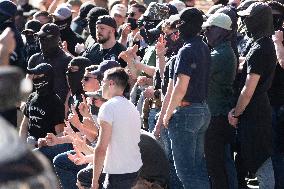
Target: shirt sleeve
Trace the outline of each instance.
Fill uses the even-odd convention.
[[[193,71],[193,69],[195,69],[197,65],[195,65],[193,61],[192,54],[188,48],[183,48],[185,49],[180,50],[178,54],[176,62],[177,66],[176,65],[175,75],[182,74],[189,76],[191,76]]]
[[[103,104],[100,108],[98,115],[98,120],[101,120],[106,122],[110,124],[111,125],[113,125],[114,117],[114,115],[111,107],[109,103],[107,102]]]
[[[263,75],[265,70],[266,62],[265,54],[260,50],[255,50],[251,55],[247,62],[248,67],[247,68],[247,73],[255,73],[253,74]]]
[[[175,65],[176,57],[172,58],[168,61],[170,61],[169,70],[169,77],[170,79],[174,79],[175,67]]]

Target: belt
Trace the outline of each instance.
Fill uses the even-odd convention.
[[[186,101],[181,101],[180,106],[181,107],[189,106],[193,103]]]

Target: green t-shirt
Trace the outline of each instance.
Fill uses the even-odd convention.
[[[212,49],[211,54],[211,61],[209,85],[208,96],[208,103],[212,116],[227,115],[231,109],[233,105],[233,83],[235,78],[236,72],[237,60],[233,50],[231,47],[230,42],[225,42],[218,45]]]

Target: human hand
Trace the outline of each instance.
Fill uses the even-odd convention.
[[[158,41],[155,47],[156,47],[156,53],[158,57],[160,56],[164,56],[166,53],[167,48],[166,47],[166,40],[165,40],[163,35],[159,35],[161,36],[158,38]]]
[[[81,54],[84,50],[85,52],[85,46],[82,42],[82,44],[77,43],[75,47],[75,51],[77,54]]]
[[[64,128],[64,132],[62,133],[66,136],[69,135],[67,136],[74,137],[75,134],[76,136],[76,134],[72,128],[69,121],[65,121],[66,128],[65,126]]]
[[[166,112],[165,116],[164,114],[163,122],[163,126],[166,128],[168,128],[168,124],[170,119],[172,116],[173,115]]]
[[[127,38],[128,34],[132,33],[131,32],[131,27],[129,23],[125,23],[124,25],[123,23],[122,30],[122,34],[121,32],[122,37]]]
[[[84,136],[82,137],[78,135],[77,136],[73,138],[73,143],[72,141],[73,147],[76,147],[77,148],[79,152],[83,152],[85,148],[87,145],[87,139],[86,135],[82,135]]]
[[[49,146],[54,146],[60,143],[59,142],[59,141],[57,137],[52,133],[47,133],[47,136],[45,138],[46,140],[46,144]]]
[[[154,93],[155,91],[153,86],[150,86],[146,88],[144,92],[144,97],[147,98],[154,98]]]
[[[276,43],[282,43],[283,41],[283,31],[277,30],[279,31],[275,31],[275,33],[272,37],[272,40]]]
[[[81,123],[79,119],[79,117],[76,111],[74,106],[71,106],[71,111],[73,112],[68,115],[68,120],[73,126],[77,128]]]
[[[83,100],[79,105],[78,107],[79,109],[80,114],[84,117],[88,117],[90,116],[88,103],[87,102],[85,97],[82,93],[82,100]]]
[[[228,120],[230,124],[231,125],[236,128],[237,128],[238,120],[238,118],[233,117],[235,111],[234,107],[228,114]]]
[[[44,146],[47,146],[47,142],[45,138],[39,138],[38,141],[38,148],[40,148]]]
[[[138,47],[138,45],[134,45],[133,47],[128,47],[126,51],[123,51],[120,53],[118,58],[120,58],[124,60],[129,66],[129,64],[133,64],[134,59],[137,57]]]
[[[159,140],[160,136],[161,128],[162,124],[157,122],[153,131],[153,134],[157,140],[158,138]]]
[[[140,86],[145,86],[147,81],[147,77],[145,76],[139,76],[137,79],[137,85]]]
[[[80,152],[76,146],[73,146],[75,151],[75,154],[74,155],[70,153],[70,154],[67,155],[69,160],[71,160],[74,164],[78,165],[82,165],[87,163],[86,158],[86,156]]]

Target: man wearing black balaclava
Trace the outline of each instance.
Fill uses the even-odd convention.
[[[83,77],[85,72],[85,68],[91,65],[92,63],[88,58],[82,57],[76,57],[71,60],[68,66],[68,71],[66,72],[68,83],[69,86],[71,91],[71,95],[72,95],[68,101],[69,103],[68,102],[71,111],[71,105],[72,105],[76,108],[78,108],[79,103],[82,102],[82,96],[80,95],[84,94],[84,93],[81,81]]]
[[[177,26],[181,37],[185,42],[183,46],[179,51],[176,58],[173,81],[174,85],[170,100],[165,114],[163,118],[163,124],[168,130],[169,136],[171,140],[171,144],[176,171],[185,189],[191,188],[200,189],[209,189],[210,185],[204,156],[204,142],[205,132],[208,127],[210,120],[210,112],[206,102],[208,86],[209,74],[211,60],[208,46],[204,43],[200,34],[203,21],[203,12],[195,8],[186,8],[178,15],[176,17],[179,23]]]
[[[260,189],[274,189],[275,182],[274,177],[274,173],[271,160],[272,150],[272,115],[269,98],[267,92],[271,85],[276,64],[276,57],[275,48],[271,36],[274,32],[272,10],[266,3],[257,2],[252,4],[245,10],[238,12],[238,15],[242,17],[248,36],[253,40],[245,59],[245,69],[243,69],[244,76],[242,85],[243,87],[240,93],[236,106],[229,112],[228,117],[230,124],[235,127],[237,126],[239,131],[241,150],[242,156],[247,169],[257,177]]]
[[[4,0],[0,2],[0,33],[1,33],[8,27],[10,27],[14,33],[14,34],[16,41],[16,48],[15,50],[10,57],[10,64],[18,66],[25,70],[24,60],[24,56],[23,45],[24,47],[23,41],[21,37],[20,33],[16,27],[15,24],[14,18],[16,14],[17,10],[17,6],[12,2],[8,0]]]
[[[24,144],[22,139],[19,138],[18,134],[7,121],[0,116],[0,136],[1,140],[0,147],[1,154],[0,155],[0,188],[10,189],[31,188],[38,188],[47,189],[58,188],[58,183],[55,175],[52,170],[51,166],[47,163],[45,158],[40,154],[32,152],[29,149],[28,145]],[[2,78],[0,81],[0,111],[7,109],[9,109],[19,103],[22,98],[24,93],[30,92],[31,88],[27,87],[26,82],[22,82],[25,74],[20,69],[13,66],[5,66],[0,69],[0,77]],[[20,83],[25,83],[24,85]]]
[[[229,152],[228,147],[233,141],[234,137],[233,136],[235,132],[234,128],[229,125],[227,117],[228,112],[232,109],[233,83],[236,75],[237,59],[231,46],[230,38],[232,33],[232,22],[229,16],[223,13],[216,13],[211,15],[203,25],[208,44],[211,48],[211,60],[210,75],[208,91],[208,99],[207,99],[210,111],[212,116],[205,137],[205,157],[210,178],[212,189],[219,189],[235,187],[230,185],[238,178],[231,178],[229,171],[236,172],[233,170],[226,170],[226,164],[232,163],[230,167],[234,167],[233,161]]]
[[[91,9],[95,7],[96,7],[94,3],[89,1],[88,1],[84,3],[80,6],[79,14],[78,16],[74,18],[71,24],[71,29],[75,32],[83,37],[85,37],[82,35],[86,35],[84,33],[88,25],[87,16]]]
[[[31,69],[43,62],[46,62],[52,66],[54,70],[54,90],[56,94],[58,94],[62,101],[65,102],[66,97],[69,90],[67,85],[66,76],[65,74],[67,70],[68,64],[72,58],[60,48],[60,31],[57,25],[48,23],[42,26],[40,31],[36,34],[39,38],[41,52],[34,55],[29,59],[28,65],[28,69]]]
[[[58,6],[53,14],[55,18],[55,19],[54,23],[59,27],[61,35],[61,40],[67,42],[67,48],[70,53],[75,56],[77,56],[77,54],[75,51],[75,47],[78,42],[79,44],[84,42],[83,38],[82,38],[77,34],[71,30],[72,14],[71,9],[70,9],[66,6]]]
[[[34,34],[40,31],[41,26],[42,26],[40,22],[36,20],[30,20],[25,24],[25,28],[22,33],[24,35],[25,39],[25,43],[24,50],[25,48],[25,53],[26,63],[25,61],[26,66],[27,66],[29,58],[33,55],[40,52],[40,48],[39,43],[37,39]]]
[[[96,23],[99,17],[105,15],[109,15],[109,12],[105,9],[101,7],[95,7],[91,9],[87,16],[88,24],[89,33],[90,33],[89,37],[87,39],[85,44],[86,48],[90,47],[92,45],[97,41],[96,38]]]
[[[41,63],[35,67],[28,70],[28,73],[31,75],[35,92],[31,93],[26,103],[23,111],[24,117],[19,132],[21,137],[27,138],[28,134],[33,137],[37,140],[45,137],[47,133],[51,133],[58,134],[63,132],[65,111],[64,104],[56,94],[53,88],[54,83],[53,70],[51,65],[45,63]]]

